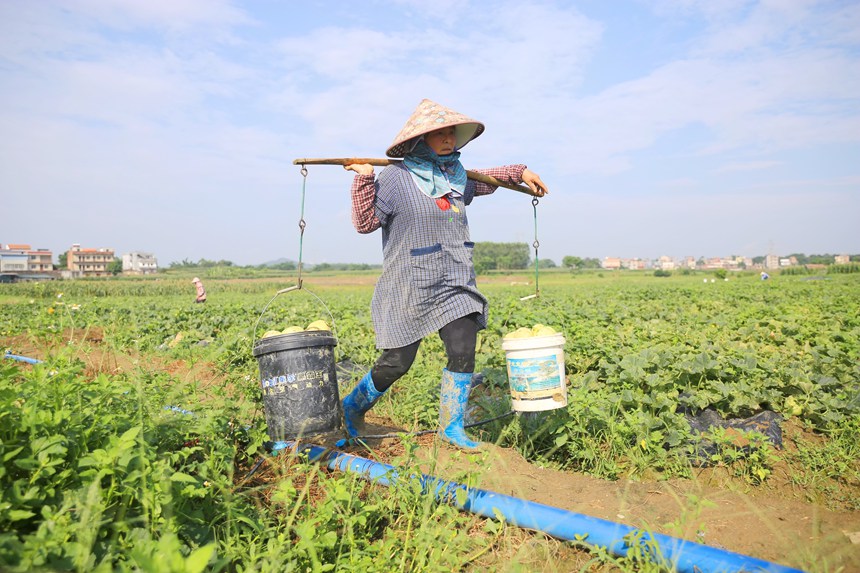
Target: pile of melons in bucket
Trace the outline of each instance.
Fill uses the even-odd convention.
[[[294,325],[289,326],[282,331],[274,330],[266,331],[262,337],[263,338],[284,334],[313,331],[329,331],[330,328],[326,322],[322,320],[317,320],[312,322],[305,328]]]
[[[526,338],[555,335],[559,333],[551,327],[538,323],[529,328],[530,327],[521,327],[505,335],[504,339]]]

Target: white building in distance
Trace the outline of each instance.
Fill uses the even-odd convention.
[[[133,274],[145,274],[156,273],[158,270],[157,260],[153,254],[140,252],[124,253],[122,258],[123,264],[123,272]]]

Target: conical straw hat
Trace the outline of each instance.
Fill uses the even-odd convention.
[[[421,135],[446,127],[455,126],[457,149],[461,148],[481,134],[485,128],[484,124],[427,99],[423,99],[386,152],[387,157],[401,157],[412,148],[411,140]]]

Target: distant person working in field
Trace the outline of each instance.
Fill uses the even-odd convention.
[[[205,289],[202,282],[199,278],[195,277],[192,281],[196,288],[196,296],[195,303],[205,303],[207,297]]]
[[[464,416],[475,363],[477,332],[487,326],[488,301],[477,289],[466,209],[475,196],[491,195],[497,187],[467,179],[466,171],[460,161],[460,149],[484,132],[484,124],[425,99],[411,116],[386,153],[391,158],[403,157],[403,161],[384,168],[377,179],[371,164],[346,164],[345,169],[356,172],[351,188],[353,224],[359,233],[369,233],[382,228],[383,271],[375,287],[371,308],[377,347],[383,351],[375,363],[343,402],[347,432],[354,438],[364,431],[364,415],[392,385],[411,368],[422,338],[437,331],[446,348],[448,366],[442,370],[439,435],[444,441],[466,450],[480,447],[465,434]],[[538,175],[520,164],[479,171],[508,183],[526,183],[535,195],[541,198],[548,190]]]

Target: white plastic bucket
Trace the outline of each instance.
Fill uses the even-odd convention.
[[[523,412],[543,411],[565,407],[567,403],[566,381],[563,349],[566,339],[560,334],[546,336],[502,339],[502,347],[506,354],[508,376],[513,410]]]

